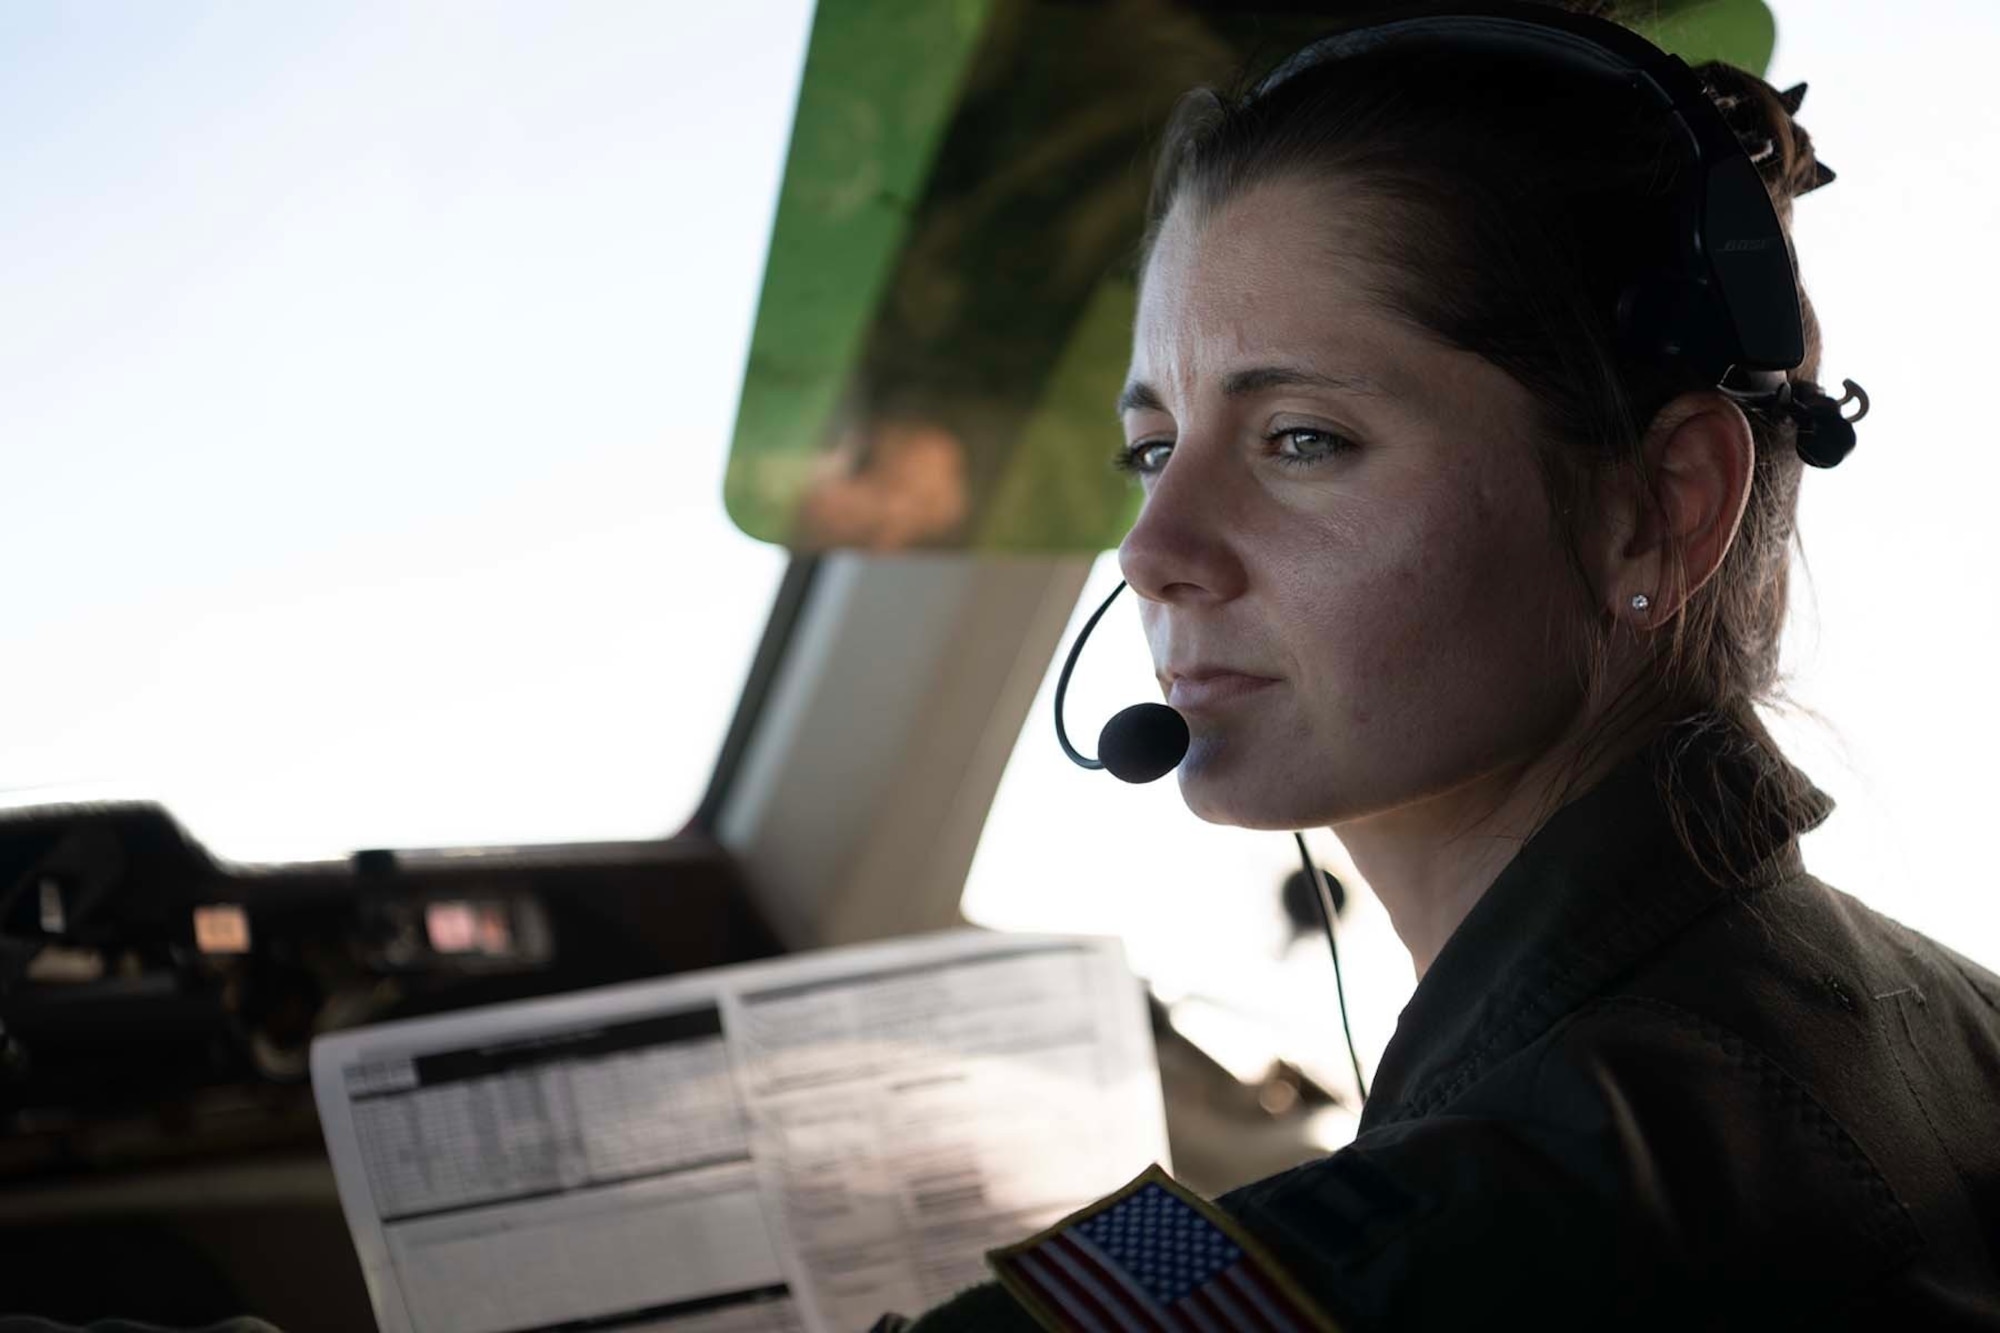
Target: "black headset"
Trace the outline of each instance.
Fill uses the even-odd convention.
[[[1506,2],[1404,9],[1342,30],[1308,45],[1266,75],[1249,96],[1254,103],[1303,72],[1385,48],[1438,48],[1552,62],[1649,101],[1681,126],[1695,169],[1682,174],[1673,198],[1678,269],[1636,280],[1621,293],[1617,313],[1620,340],[1640,357],[1681,365],[1745,405],[1785,410],[1797,425],[1797,450],[1808,465],[1831,468],[1854,448],[1853,423],[1868,412],[1868,397],[1850,380],[1839,401],[1785,376],[1804,359],[1803,320],[1790,252],[1774,206],[1755,164],[1688,64],[1614,22],[1534,4]],[[1185,718],[1164,703],[1143,703],[1120,711],[1102,728],[1096,760],[1081,755],[1070,742],[1062,716],[1072,670],[1089,635],[1125,584],[1121,582],[1084,624],[1062,667],[1055,695],[1056,737],[1065,754],[1078,765],[1136,783],[1151,782],[1180,765],[1191,742]],[[1296,832],[1298,852],[1317,889],[1333,959],[1343,1030],[1363,1103],[1368,1091],[1348,1023],[1331,890]],[[1844,417],[1843,406],[1858,399],[1860,412]]]
[[[1617,318],[1620,343],[1642,359],[1686,365],[1700,381],[1722,389],[1745,406],[1766,406],[1788,413],[1797,425],[1796,447],[1804,462],[1823,469],[1840,463],[1855,446],[1854,424],[1869,410],[1866,392],[1849,380],[1839,401],[1786,377],[1804,358],[1803,324],[1791,255],[1773,204],[1752,160],[1701,82],[1685,62],[1614,22],[1544,6],[1503,1],[1480,5],[1440,5],[1409,10],[1335,33],[1302,49],[1266,76],[1251,95],[1253,102],[1306,70],[1389,47],[1429,47],[1541,59],[1651,102],[1678,124],[1695,169],[1681,175],[1673,200],[1676,266],[1631,282],[1618,299]],[[1842,415],[1849,401],[1860,405],[1853,417]]]

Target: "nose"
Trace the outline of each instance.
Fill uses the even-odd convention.
[[[1149,601],[1186,606],[1224,603],[1242,594],[1248,579],[1238,542],[1240,535],[1231,517],[1233,488],[1222,460],[1206,459],[1198,448],[1184,441],[1177,446],[1152,484],[1138,517],[1119,546],[1120,570],[1135,593]]]

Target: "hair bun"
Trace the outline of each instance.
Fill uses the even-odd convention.
[[[1706,62],[1695,69],[1713,101],[1759,171],[1781,210],[1794,198],[1826,185],[1836,178],[1836,173],[1817,159],[1809,133],[1794,118],[1802,104],[1808,85],[1801,82],[1781,92],[1755,75],[1723,62]]]

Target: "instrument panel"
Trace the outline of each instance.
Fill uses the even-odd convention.
[[[734,862],[698,834],[650,842],[453,851],[363,851],[344,861],[268,866],[231,865],[214,858],[157,804],[122,803],[0,811],[0,1174],[69,1156],[108,1122],[148,1125],[152,1137],[189,1138],[222,1106],[237,1120],[258,1108],[280,1118],[299,1112],[312,1038],[345,1027],[772,956],[779,943],[752,906]]]

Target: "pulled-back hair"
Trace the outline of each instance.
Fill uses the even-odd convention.
[[[1381,285],[1368,295],[1390,313],[1498,366],[1529,390],[1538,407],[1542,470],[1582,606],[1595,609],[1596,645],[1577,669],[1589,696],[1605,689],[1605,652],[1613,626],[1604,589],[1593,588],[1577,548],[1596,481],[1610,468],[1648,477],[1640,446],[1653,416],[1679,392],[1715,386],[1620,342],[1619,295],[1646,274],[1678,267],[1670,202],[1680,176],[1695,165],[1676,123],[1656,105],[1554,61],[1392,43],[1293,73],[1262,94],[1198,89],[1183,98],[1170,122],[1156,170],[1145,253],[1176,206],[1210,214],[1254,186],[1278,180],[1324,183],[1386,224],[1364,229]],[[1785,838],[1824,817],[1823,799],[1782,757],[1753,709],[1776,695],[1801,465],[1793,422],[1782,411],[1747,408],[1756,453],[1747,509],[1721,567],[1667,626],[1655,670],[1620,697],[1602,699],[1607,737],[1625,716],[1682,719],[1685,728],[1723,729],[1761,775],[1733,833],[1695,828],[1716,818],[1700,775],[1662,771],[1685,843],[1712,874],[1738,874],[1771,850],[1760,829]],[[1807,133],[1793,121],[1784,97],[1756,76],[1714,61],[1695,71],[1754,160],[1789,237],[1791,198],[1823,181]],[[1806,356],[1789,378],[1811,384],[1821,355],[1817,319],[1801,290]]]

